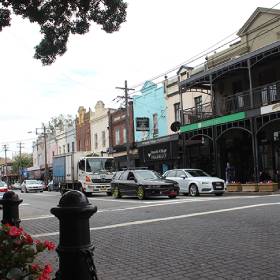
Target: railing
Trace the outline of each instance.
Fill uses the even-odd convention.
[[[208,119],[212,117],[213,116],[211,102],[207,102],[198,106],[186,109],[185,109],[183,113],[184,117],[184,123],[186,124],[198,122],[202,120]]]
[[[252,89],[252,103],[250,96],[250,91],[248,90],[218,99],[216,99],[216,107],[215,114],[213,113],[212,106],[211,102],[205,103],[199,106],[190,108],[184,110],[184,124],[189,124],[194,123],[211,118],[215,116],[219,116],[257,108],[275,103],[280,101],[280,81],[268,84],[258,87]]]
[[[274,103],[280,101],[280,81],[261,86],[253,89],[253,95],[252,93],[253,100],[251,105],[250,96],[250,91],[246,91],[235,94],[224,98],[225,112],[226,114],[241,111],[245,111],[251,109],[257,108]]]

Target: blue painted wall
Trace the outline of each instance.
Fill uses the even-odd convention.
[[[133,97],[134,115],[134,125],[135,141],[138,142],[149,139],[154,139],[163,136],[167,135],[167,115],[166,104],[164,94],[164,89],[162,85],[153,83],[154,82],[147,81],[144,85],[141,90],[141,94]],[[144,133],[141,131],[136,131],[136,117],[145,117],[149,118],[149,131]],[[158,133],[156,136],[154,133],[154,128],[153,115],[157,113],[158,119]]]

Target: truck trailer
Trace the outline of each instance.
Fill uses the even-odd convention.
[[[94,193],[101,193],[105,192],[107,195],[111,195],[111,189],[110,184],[115,170],[115,166],[113,157],[96,156],[92,156],[91,152],[73,152],[54,156],[53,161],[53,180],[54,184],[58,184],[61,193],[71,189],[83,191],[86,195],[90,195]]]

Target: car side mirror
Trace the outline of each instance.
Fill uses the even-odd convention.
[[[186,177],[186,175],[180,175],[180,178],[185,179]]]
[[[137,179],[135,178],[133,179],[135,183],[137,183]]]

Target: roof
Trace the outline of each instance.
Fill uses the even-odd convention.
[[[280,14],[280,10],[276,9],[267,8],[259,7],[258,7],[244,24],[240,29],[237,34],[240,37],[247,31],[250,26],[259,15],[261,13],[271,14],[274,15],[279,16]]]

